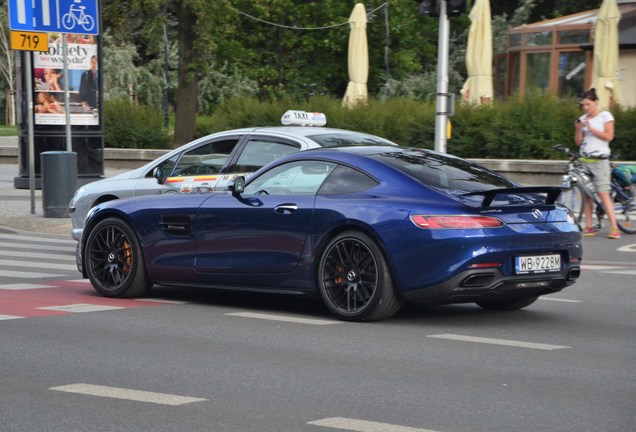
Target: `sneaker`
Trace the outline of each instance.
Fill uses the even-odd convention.
[[[608,238],[611,239],[619,239],[621,238],[621,234],[619,230],[617,229],[611,229]]]
[[[597,233],[596,232],[592,227],[586,227],[585,229],[584,227],[583,234],[585,236],[593,236]]]

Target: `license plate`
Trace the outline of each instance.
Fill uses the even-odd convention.
[[[561,267],[561,258],[559,254],[552,254],[550,255],[522,256],[515,257],[515,264],[516,274],[524,274],[543,273],[560,271]]]

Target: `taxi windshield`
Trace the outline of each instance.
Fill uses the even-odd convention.
[[[318,133],[314,135],[309,135],[308,137],[323,147],[357,146],[364,146],[368,145],[373,146],[395,146],[396,144],[388,140],[373,135],[351,132],[341,131],[343,132],[330,132]]]

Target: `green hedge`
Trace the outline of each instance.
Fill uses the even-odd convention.
[[[156,149],[170,148],[170,137],[163,125],[163,118],[161,113],[154,109],[147,106],[133,103],[126,99],[107,101],[104,105],[104,135],[105,147],[113,148]]]
[[[452,135],[447,144],[447,152],[466,158],[518,159],[563,159],[563,155],[551,149],[558,143],[573,148],[574,121],[581,113],[577,99],[559,99],[548,96],[534,96],[521,100],[513,98],[486,106],[474,106],[458,103],[455,115],[451,117]],[[309,101],[287,100],[261,102],[252,98],[234,98],[220,104],[211,115],[197,117],[196,137],[224,130],[245,127],[279,125],[281,116],[289,109],[323,112],[327,117],[327,126],[361,131],[385,137],[403,146],[434,148],[436,110],[434,101],[427,102],[396,98],[388,101],[372,100],[353,109],[343,108],[340,99],[328,97],[316,97]],[[170,148],[169,136],[162,124],[162,115],[155,110],[123,100],[107,102],[105,106],[106,147],[149,148]],[[625,160],[636,160],[636,108],[619,108],[613,111],[616,121],[616,138],[612,145],[613,152]]]
[[[558,99],[548,96],[534,96],[521,100],[513,98],[503,102],[496,102],[488,106],[476,106],[457,104],[456,113],[451,117],[452,135],[447,144],[447,152],[469,158],[513,159],[562,159],[563,155],[551,149],[558,143],[573,148],[574,121],[581,113],[577,99]],[[231,128],[280,124],[280,117],[288,109],[324,112],[327,117],[327,126],[363,131],[388,138],[403,146],[434,148],[435,124],[435,102],[425,102],[408,99],[395,99],[388,101],[373,100],[366,104],[352,109],[342,108],[341,100],[325,97],[319,97],[306,101],[286,100],[262,103],[252,99],[232,99],[219,106],[212,115],[198,118],[197,131],[199,136]],[[616,118],[616,139],[612,144],[613,152],[625,160],[636,160],[636,108],[624,109],[620,107],[613,112]]]

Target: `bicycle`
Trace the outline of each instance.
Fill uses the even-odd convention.
[[[69,12],[64,15],[62,19],[63,26],[67,29],[73,29],[77,25],[81,26],[87,32],[92,30],[95,25],[93,18],[85,13],[86,6],[71,5]]]
[[[596,217],[597,223],[592,225],[595,231],[600,230],[606,214],[598,195],[593,191],[592,174],[581,160],[579,155],[571,151],[566,147],[558,145],[553,148],[569,156],[566,172],[563,177],[563,187],[569,189],[560,196],[560,202],[571,210],[575,217],[576,222],[580,224],[584,215],[583,206],[583,197],[587,195],[594,201],[594,209],[593,213]],[[636,234],[636,188],[633,184],[626,188],[622,187],[616,179],[612,172],[610,196],[614,205],[614,209],[619,229],[626,234]]]

